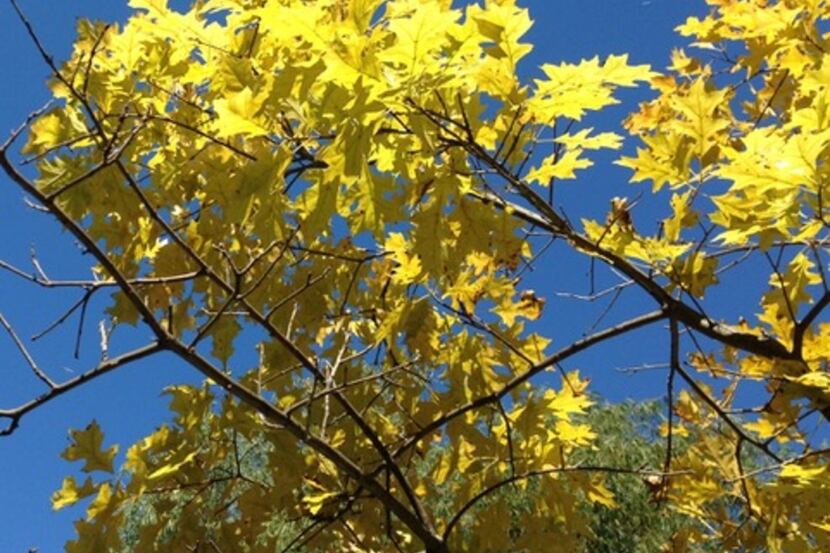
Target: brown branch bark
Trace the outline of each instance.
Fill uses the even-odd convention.
[[[585,237],[569,227],[565,230],[552,223],[539,214],[513,203],[503,200],[492,194],[480,192],[472,192],[470,196],[480,201],[508,211],[520,219],[539,227],[567,238],[575,247],[599,258],[622,273],[643,289],[656,301],[670,311],[677,321],[722,344],[763,357],[797,361],[798,356],[780,342],[770,337],[741,332],[712,320],[686,304],[674,298],[659,285],[626,260],[615,254],[598,246]]]

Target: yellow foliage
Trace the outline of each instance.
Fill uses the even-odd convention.
[[[178,12],[164,0],[131,0],[132,16],[120,27],[81,22],[73,52],[49,85],[59,103],[32,119],[23,151],[36,169],[31,183],[4,163],[5,172],[95,256],[94,281],[78,285],[86,295],[104,288],[114,291],[106,312],[114,325],[147,325],[157,349],[185,361],[205,378],[204,385],[169,386],[171,420],[129,447],[119,473],[98,423],[71,432],[64,458],[105,479],[67,477],[51,499],[56,510],[90,498],[69,553],[123,550],[280,550],[275,520],[314,529],[308,547],[323,551],[577,551],[586,541],[585,512],[626,507],[611,478],[633,476],[689,522],[664,550],[710,549],[787,551],[829,550],[827,455],[810,429],[830,417],[830,340],[827,247],[830,236],[830,48],[828,3],[811,0],[708,0],[708,15],[688,18],[677,30],[689,43],[666,53],[664,75],[621,54],[542,64],[537,79],[525,79],[532,15],[515,0],[201,0]],[[660,387],[668,374],[670,413],[654,423],[667,447],[652,466],[590,466],[581,462],[605,445],[586,417],[597,401],[570,358],[597,347],[576,361],[598,379],[621,351],[660,357]],[[554,181],[593,176],[605,153],[621,152],[614,162],[633,184],[651,181],[651,194],[622,192],[591,205],[597,186],[571,187],[561,199]],[[645,101],[621,123],[631,139],[595,113],[620,103],[619,89],[650,84]],[[506,487],[528,493],[518,530],[494,493]],[[575,266],[586,290],[563,291]],[[132,512],[145,515],[134,532],[120,532]],[[112,355],[91,378],[123,362]],[[758,315],[735,310],[748,296]],[[563,306],[582,299],[584,314]],[[59,386],[36,403],[64,393]],[[651,334],[628,334],[649,324]]]

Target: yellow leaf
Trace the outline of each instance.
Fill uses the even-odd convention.
[[[702,298],[707,288],[718,282],[716,271],[720,262],[717,257],[709,257],[700,252],[695,252],[685,258],[673,260],[667,271],[672,278],[673,283],[669,289],[673,289],[677,283],[684,290],[696,297]],[[683,250],[677,253],[683,254]]]
[[[586,494],[589,500],[595,503],[598,503],[610,508],[616,508],[617,506],[614,495],[602,482],[597,480],[598,481],[591,482],[586,490]]]
[[[189,453],[181,460],[163,465],[155,470],[147,476],[147,480],[156,480],[168,476],[177,472],[185,465],[191,462],[196,456],[198,452],[196,450]]]
[[[452,469],[452,460],[450,454],[446,454],[441,456],[440,460],[433,471],[432,476],[432,481],[439,486],[445,483]]]
[[[63,481],[61,489],[53,493],[51,497],[52,507],[55,511],[74,504],[78,501],[93,494],[96,488],[92,481],[91,477],[87,477],[83,484],[79,488],[74,476],[68,476]]]
[[[743,427],[758,434],[761,439],[769,438],[775,435],[779,429],[778,427],[768,416],[760,416],[757,421],[746,423]]]
[[[703,158],[712,146],[718,142],[719,135],[724,132],[730,123],[728,119],[718,113],[728,108],[727,99],[730,93],[729,89],[717,90],[709,87],[706,80],[702,76],[694,82],[685,94],[676,94],[672,96],[672,105],[683,118],[673,123],[672,127],[695,141],[697,146],[696,151],[698,157]]]
[[[597,57],[574,64],[565,63],[558,65],[544,64],[542,69],[547,78],[543,80],[536,80],[537,91],[531,101],[531,111],[539,121],[548,122],[557,117],[565,117],[580,120],[586,112],[600,109],[618,102],[612,94],[618,86],[632,86],[641,81],[648,81],[653,75],[648,65],[629,66],[627,55],[617,56],[611,55],[602,65]]]
[[[699,218],[698,214],[691,206],[691,202],[693,191],[690,190],[682,194],[673,194],[671,198],[670,203],[673,213],[672,217],[665,219],[663,225],[664,231],[667,239],[672,242],[679,241],[682,229],[690,228],[697,224]]]
[[[83,125],[74,112],[66,110],[55,110],[40,117],[31,125],[29,137],[27,143],[22,150],[23,154],[39,153],[67,142],[72,141],[72,147],[79,148],[89,145],[89,140],[74,141],[74,139],[87,133]]]
[[[464,437],[464,435],[460,435],[458,439],[458,460],[457,469],[463,474],[467,474],[469,468],[476,462],[475,451],[475,446]]]
[[[558,438],[564,442],[578,446],[587,446],[597,437],[596,433],[592,431],[590,426],[585,424],[572,424],[564,420],[558,420],[555,424],[555,430]]]
[[[548,390],[545,395],[548,409],[552,411],[557,418],[561,420],[569,420],[571,415],[584,413],[586,408],[593,404],[588,395],[585,391],[590,379],[581,379],[578,371],[573,371],[563,376],[561,390],[558,392],[552,390]]]
[[[91,472],[96,470],[113,473],[113,461],[119,447],[115,444],[106,450],[102,450],[103,435],[97,422],[93,421],[83,430],[70,430],[71,444],[61,454],[62,458],[71,461],[84,460],[83,472]]]
[[[590,135],[594,128],[586,128],[575,133],[558,136],[555,141],[564,145],[571,149],[581,149],[590,150],[607,148],[608,149],[619,149],[622,144],[622,137],[616,133],[610,132],[604,132],[594,135]]]
[[[474,21],[480,34],[494,44],[486,49],[487,55],[499,60],[503,59],[509,62],[507,66],[510,71],[514,71],[517,63],[532,50],[532,45],[525,43],[521,43],[520,39],[533,25],[527,9],[519,9],[510,2],[503,3],[489,2],[482,8],[475,4],[468,8],[468,17]]]
[[[338,496],[339,492],[320,492],[322,493],[309,494],[303,495],[303,502],[304,504],[312,515],[318,514],[325,505],[328,500]]]
[[[254,97],[252,90],[246,87],[239,92],[231,95],[227,98],[221,98],[215,101],[215,110],[217,114],[216,129],[217,137],[228,137],[241,134],[250,137],[266,136],[270,133],[257,119],[257,115],[261,107],[261,101]]]
[[[395,38],[395,42],[393,46],[384,50],[379,56],[382,61],[404,67],[408,73],[416,73],[427,63],[431,61],[430,56],[441,47],[446,32],[461,14],[456,10],[443,10],[437,2],[429,2],[420,5],[411,13],[391,19],[388,26],[389,30]]]
[[[513,301],[512,295],[506,296],[497,306],[492,309],[492,312],[498,315],[506,326],[512,326],[518,316],[531,320],[536,320],[540,316],[545,303],[544,298],[537,297],[533,290],[526,290],[521,296],[518,302]]]
[[[356,30],[362,32],[366,30],[370,23],[373,15],[381,4],[383,0],[349,0],[349,14],[352,21],[355,25]]]
[[[654,135],[641,137],[647,148],[637,148],[637,157],[622,157],[615,164],[635,170],[629,182],[639,182],[650,180],[654,183],[652,189],[656,193],[666,184],[674,188],[686,183],[690,176],[690,165],[691,151],[687,139],[679,133],[665,133],[661,132]]]
[[[87,520],[93,520],[100,514],[108,509],[113,496],[110,484],[105,482],[99,487],[97,496],[90,504],[87,510]]]
[[[420,281],[423,273],[421,262],[419,257],[415,254],[410,254],[411,247],[404,236],[400,233],[392,232],[387,238],[385,245],[386,250],[392,252],[392,257],[398,263],[393,276],[393,282],[401,284],[408,284]]]
[[[593,162],[585,158],[580,157],[582,151],[578,149],[573,150],[568,150],[563,156],[552,155],[545,158],[540,166],[529,171],[526,178],[529,182],[536,182],[544,186],[548,186],[552,179],[572,179],[576,177],[575,170],[591,167]]]
[[[827,465],[809,467],[792,463],[784,466],[781,470],[779,476],[783,478],[796,480],[799,484],[808,485],[817,479],[826,475],[828,471]]]

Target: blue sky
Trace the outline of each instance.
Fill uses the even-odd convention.
[[[83,427],[95,417],[105,430],[108,442],[128,444],[149,432],[166,418],[166,400],[159,395],[163,386],[197,379],[193,373],[170,358],[162,356],[123,369],[73,392],[26,417],[15,435],[0,439],[0,553],[24,553],[34,546],[42,553],[61,551],[64,541],[72,535],[72,520],[83,515],[79,509],[53,513],[48,498],[72,468],[59,458],[70,427]],[[524,0],[536,22],[527,39],[536,46],[523,67],[531,75],[539,64],[629,52],[634,63],[649,63],[659,70],[666,66],[671,49],[682,42],[672,29],[692,13],[699,13],[705,8],[703,0]],[[29,268],[29,247],[33,247],[47,272],[54,278],[85,278],[88,274],[88,263],[71,239],[52,220],[27,208],[18,189],[0,176],[0,236],[0,259]],[[4,134],[47,99],[47,71],[7,2],[0,3],[0,53],[0,131]],[[578,366],[593,376],[595,389],[615,399],[660,395],[664,386],[662,376],[625,377],[612,369],[633,362],[664,361],[663,349],[650,348],[653,339],[661,340],[659,327],[613,346],[614,359],[597,355],[581,359]],[[78,2],[47,0],[19,0],[51,52],[60,59],[68,54],[78,16],[114,21],[123,20],[129,12],[125,0]],[[75,292],[44,291],[0,273],[0,311],[17,326],[24,338],[33,335],[78,298]],[[648,197],[649,188],[627,185],[627,171],[610,166],[610,157],[604,158],[588,179],[563,186],[561,201],[578,216],[604,217],[610,196],[635,196],[640,190]],[[96,362],[95,319],[92,315],[85,329],[88,346],[77,362],[71,356],[75,327],[69,324],[34,345],[39,363],[57,379],[68,378]],[[0,388],[0,408],[13,406],[41,391],[7,336],[0,333],[2,384]],[[596,312],[583,313],[582,306],[562,301],[548,305],[561,313],[562,326],[582,332]],[[646,91],[625,92],[623,105],[609,111],[592,123],[609,131]],[[530,282],[542,296],[553,281],[556,258],[549,258],[530,276]],[[555,281],[559,288],[585,292],[584,271],[578,270]],[[642,298],[633,298],[621,306],[620,314],[653,309]],[[119,331],[125,348],[148,334]],[[733,306],[740,298],[724,298],[723,308]]]

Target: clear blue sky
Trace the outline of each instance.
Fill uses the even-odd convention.
[[[95,417],[103,427],[108,441],[128,444],[152,430],[166,418],[166,401],[158,395],[164,385],[195,380],[194,374],[168,357],[154,357],[150,361],[133,365],[75,391],[25,418],[16,434],[0,439],[0,553],[24,553],[34,546],[42,553],[62,551],[64,541],[72,535],[72,520],[84,515],[80,509],[52,513],[48,497],[73,468],[58,457],[66,445],[68,427],[83,427]],[[628,52],[635,63],[648,63],[659,69],[666,67],[671,49],[682,42],[672,29],[689,15],[706,9],[702,0],[524,0],[536,22],[528,38],[536,47],[523,68],[530,74],[542,62],[576,61],[582,57]],[[88,264],[71,239],[49,218],[26,207],[19,191],[4,178],[0,178],[0,253],[0,258],[28,268],[29,246],[34,247],[47,272],[54,278],[86,278]],[[0,75],[0,131],[3,135],[48,98],[44,83],[48,72],[15,17],[7,0],[0,2]],[[662,375],[621,376],[612,369],[633,360],[637,362],[664,361],[664,350],[649,347],[652,339],[661,339],[660,328],[614,346],[603,354],[580,359],[578,367],[595,377],[593,388],[613,398],[656,396],[663,392]],[[19,0],[51,52],[60,58],[67,55],[73,36],[76,17],[89,17],[112,21],[123,20],[128,13],[125,0],[101,0],[85,2],[46,0]],[[0,273],[0,309],[27,338],[39,330],[77,298],[76,293],[40,290]],[[571,183],[561,198],[574,215],[602,218],[609,198],[616,195],[635,196],[641,189],[648,196],[648,188],[627,185],[627,171],[611,167],[607,157],[588,180]],[[85,329],[88,346],[78,362],[71,357],[74,328],[71,324],[33,346],[39,361],[56,379],[67,378],[96,362],[95,308]],[[6,335],[0,334],[1,379],[0,408],[11,407],[41,391]],[[563,323],[580,332],[589,325],[594,313],[582,314],[582,306],[550,301],[548,309],[559,309]],[[548,257],[531,278],[532,285],[544,296],[560,259]],[[645,91],[624,94],[627,102],[594,123],[610,129]],[[578,270],[556,283],[562,288],[585,292],[584,271]],[[125,348],[148,333],[120,331],[119,342]],[[623,305],[622,313],[653,308],[640,298]]]

